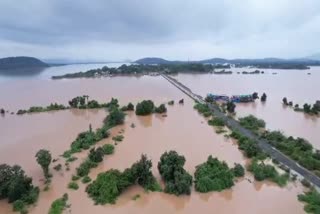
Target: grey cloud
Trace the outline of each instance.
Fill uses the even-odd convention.
[[[22,1],[2,0],[0,4],[0,40],[1,56],[14,55],[32,55],[43,58],[60,58],[97,60],[135,58],[152,55],[179,59],[212,57],[216,56],[227,57],[264,57],[268,56],[285,57],[293,57],[307,55],[317,51],[320,47],[318,44],[320,20],[320,0],[270,0],[266,1],[252,0],[235,1],[231,0],[163,0],[159,1],[147,0],[80,0],[76,1],[66,0],[26,0]]]

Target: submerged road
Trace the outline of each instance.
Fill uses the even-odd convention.
[[[204,104],[208,104],[212,112],[218,117],[224,120],[227,125],[230,129],[238,130],[242,134],[247,137],[257,142],[257,143],[261,150],[267,154],[272,158],[296,172],[302,176],[311,183],[319,188],[320,188],[320,178],[310,171],[303,167],[287,156],[275,148],[270,144],[269,144],[267,140],[259,138],[258,136],[251,131],[241,126],[238,121],[234,119],[229,117],[222,112],[217,105],[206,103],[204,99],[201,96],[194,93],[187,87],[175,79],[165,74],[160,75],[184,93],[188,96],[194,100]]]

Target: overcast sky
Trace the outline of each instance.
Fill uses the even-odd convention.
[[[28,0],[0,0],[0,57],[23,55],[39,57],[43,59],[94,60],[114,60],[135,59],[147,56],[156,56],[171,59],[187,59],[194,60],[213,57],[242,58],[280,57],[287,58],[305,56],[320,52],[320,0],[156,0]]]

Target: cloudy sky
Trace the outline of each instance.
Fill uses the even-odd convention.
[[[129,59],[133,60],[147,56],[156,56],[171,59],[187,59],[194,60],[214,57],[243,58],[279,57],[288,58],[305,56],[320,52],[320,0],[156,0],[22,0],[0,0],[0,57],[23,55],[38,57],[44,59],[52,59],[114,61]]]

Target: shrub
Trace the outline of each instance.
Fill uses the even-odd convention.
[[[77,190],[79,187],[77,183],[75,182],[70,182],[68,185],[69,190],[70,189]]]
[[[16,200],[13,204],[13,211],[19,212],[23,212],[25,209],[26,211],[25,202],[21,200]]]
[[[105,118],[104,123],[106,126],[111,127],[112,127],[123,124],[124,123],[125,115],[122,111],[116,108],[113,108],[110,112],[109,110],[109,115]]]
[[[110,144],[104,144],[102,147],[103,150],[105,155],[109,155],[114,153],[114,145]]]
[[[264,92],[263,95],[261,97],[261,101],[264,102],[267,100],[267,96]]]
[[[54,170],[59,171],[62,169],[62,165],[61,164],[57,164],[57,165],[53,167]]]
[[[216,117],[212,118],[212,119],[208,121],[208,124],[212,126],[222,126],[220,127],[225,126],[225,123],[223,119]]]
[[[168,102],[168,105],[174,105],[174,100],[172,100]]]
[[[103,148],[99,147],[97,149],[93,148],[90,151],[88,157],[92,162],[98,163],[103,161],[104,152]]]
[[[232,169],[229,169],[228,165],[224,162],[220,162],[217,158],[214,158],[210,155],[205,163],[201,164],[196,167],[195,176],[195,189],[200,192],[221,191],[225,189],[231,188],[234,184],[233,179],[234,179],[234,175]]]
[[[70,157],[65,161],[69,162],[72,162],[78,159],[77,157],[72,156]]]
[[[119,135],[115,136],[111,139],[117,142],[119,142],[123,141],[124,137],[123,135]]]
[[[81,181],[83,182],[81,183],[87,183],[91,182],[92,179],[88,176],[84,176]]]
[[[153,101],[149,100],[143,100],[143,101],[137,104],[136,107],[136,115],[142,115],[140,116],[148,115],[152,113],[154,109],[154,105]]]
[[[134,111],[134,105],[130,102],[127,106],[127,110],[130,111]]]
[[[68,196],[69,195],[65,193],[62,198],[57,199],[52,203],[48,213],[51,214],[62,214],[64,209],[67,207]]]
[[[78,179],[81,177],[74,175],[72,175],[72,181],[80,180]]]
[[[303,202],[305,203],[304,210],[308,213],[316,213],[314,214],[320,213],[320,194],[314,189],[312,190],[303,194],[298,195],[298,200]]]
[[[233,173],[235,177],[243,177],[245,173],[244,167],[243,166],[239,164],[235,164],[234,168],[233,169]]]
[[[261,128],[265,128],[265,121],[262,120],[255,117],[256,116],[251,115],[241,118],[239,118],[240,125],[250,130],[255,131]]]
[[[265,164],[262,162],[263,163],[258,163],[257,160],[253,160],[251,164],[249,166],[248,170],[254,174],[254,178],[258,181],[262,181],[266,179],[267,179],[276,183],[281,187],[286,185],[289,178],[288,174],[280,175],[272,165]]]
[[[191,191],[192,180],[192,176],[183,168],[185,161],[185,160],[184,156],[180,156],[176,151],[168,151],[170,152],[166,152],[162,155],[158,164],[158,169],[163,179],[166,183],[165,192],[172,194],[178,195],[185,194],[189,195]]]
[[[234,113],[235,111],[236,105],[232,102],[227,102],[226,107],[227,105],[227,111],[230,113]]]
[[[206,117],[210,116],[211,115],[211,111],[208,105],[207,104],[203,104],[196,102],[194,106],[194,110],[195,109],[201,114]]]
[[[78,176],[82,177],[86,175],[88,175],[88,172],[89,174],[91,168],[97,167],[97,163],[94,162],[89,159],[87,159],[87,160],[80,164],[80,166],[76,169],[77,173]]]
[[[159,105],[161,106],[155,108],[155,112],[160,114],[168,112],[167,111],[167,109],[165,105],[163,104]]]

